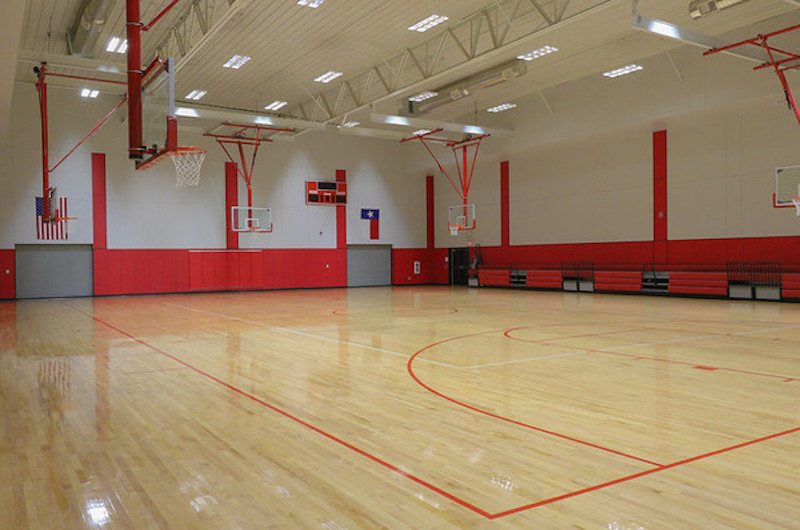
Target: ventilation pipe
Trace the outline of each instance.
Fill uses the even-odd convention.
[[[67,33],[67,42],[70,54],[83,57],[93,57],[98,39],[116,0],[83,0]]]
[[[488,88],[521,76],[527,73],[527,62],[519,60],[514,60],[461,80],[446,87],[435,90],[441,95],[435,98],[411,105],[411,114],[423,113],[470,96],[477,91]]]
[[[689,14],[694,20],[702,17],[741,3],[748,0],[692,0],[689,4]]]

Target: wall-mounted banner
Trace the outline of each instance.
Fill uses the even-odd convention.
[[[361,220],[370,220],[370,239],[375,240],[379,239],[379,209],[367,209],[361,208]]]

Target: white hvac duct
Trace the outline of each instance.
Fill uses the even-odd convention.
[[[692,0],[689,5],[689,14],[694,20],[702,17],[741,3],[748,0]]]
[[[93,57],[96,44],[108,16],[116,0],[83,0],[78,10],[67,34],[67,42],[71,56]]]
[[[505,63],[475,75],[468,77],[450,85],[436,90],[441,95],[418,104],[413,104],[412,113],[423,113],[470,96],[475,92],[507,81],[523,75],[527,72],[527,62],[516,59],[510,62]]]

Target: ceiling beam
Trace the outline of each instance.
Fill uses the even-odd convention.
[[[4,30],[0,35],[0,47],[3,51],[0,55],[0,140],[5,138],[10,120],[11,104],[16,71],[16,63],[19,47],[20,37],[23,25],[26,2],[5,2],[3,12],[3,26]]]
[[[716,37],[707,35],[660,20],[647,17],[637,13],[633,15],[632,27],[635,29],[663,36],[708,49],[720,48],[732,43]],[[769,56],[763,49],[755,47],[740,47],[723,52],[731,55],[750,60],[764,63],[769,61]]]
[[[370,120],[375,123],[379,123],[419,129],[428,129],[432,130],[439,129],[449,132],[472,134],[489,134],[500,137],[509,137],[513,135],[513,130],[509,129],[493,128],[482,127],[469,124],[441,122],[441,121],[382,114],[372,113],[370,116]]]
[[[506,60],[523,46],[531,42],[535,42],[554,29],[589,17],[620,0],[591,0],[577,4],[573,10],[567,11],[567,6],[573,5],[567,0],[557,6],[555,15],[564,17],[561,22],[555,22],[543,7],[543,0],[498,0],[490,6],[442,30],[453,43],[452,50],[457,56],[455,64],[449,50],[439,49],[444,35],[440,32],[369,67],[360,73],[347,79],[354,86],[364,87],[364,92],[372,94],[371,98],[340,108],[327,119],[335,120],[345,114],[350,113],[402,96],[407,96],[417,90],[431,90],[436,83],[452,81],[451,77],[459,71],[466,73],[468,68],[473,72],[482,67],[492,66],[490,61]],[[476,32],[475,28],[484,23],[484,19],[495,21],[495,31]],[[336,87],[331,87],[315,95],[309,94],[313,102],[325,93],[334,99]],[[300,115],[311,102],[305,100],[296,106],[293,113]],[[388,91],[385,83],[378,84],[378,78],[392,78]],[[448,61],[433,62],[431,55],[439,59],[446,55],[450,56]],[[508,34],[518,36],[506,42]],[[378,75],[369,76],[373,68]],[[425,62],[429,68],[420,67]]]

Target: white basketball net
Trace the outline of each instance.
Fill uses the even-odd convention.
[[[176,188],[181,188],[187,186],[196,186],[199,184],[202,165],[206,156],[206,150],[201,148],[179,148],[178,151],[171,153],[170,157],[175,165],[176,173]]]
[[[800,216],[800,197],[794,197],[792,200],[793,203],[797,210],[797,216]]]

